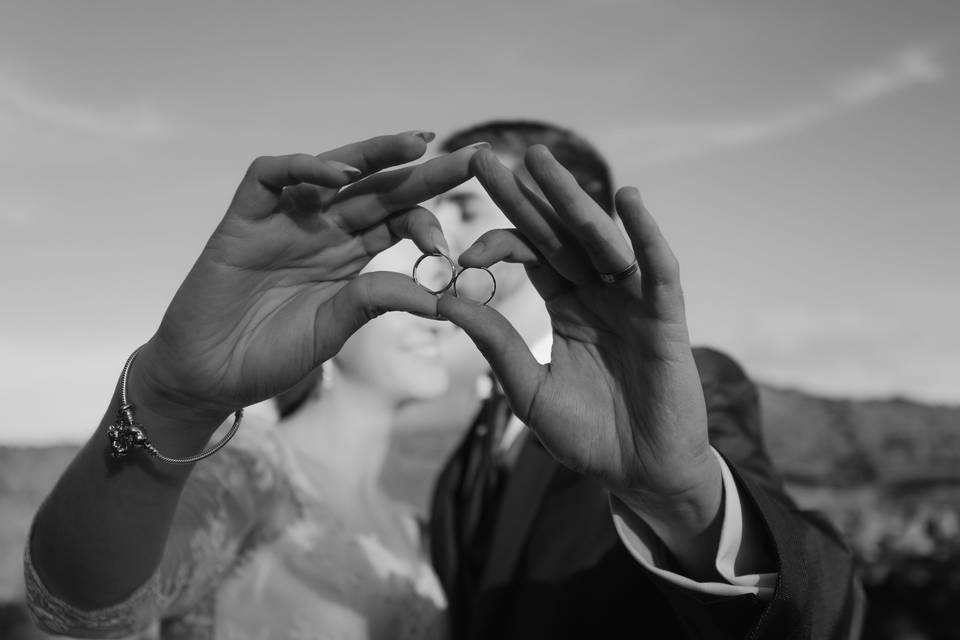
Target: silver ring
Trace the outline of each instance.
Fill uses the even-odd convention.
[[[415,262],[412,273],[412,277],[415,283],[419,285],[434,295],[438,295],[444,292],[454,285],[457,277],[456,266],[450,258],[441,252],[434,253],[425,253]],[[449,263],[451,272],[450,279],[442,288],[435,290],[430,289],[420,282],[417,274],[417,270],[422,262],[426,259],[432,257],[442,257]]]
[[[490,277],[493,283],[493,287],[491,292],[487,299],[482,302],[480,306],[486,306],[495,296],[497,289],[497,282],[495,277],[489,269],[485,267],[465,267],[458,273],[456,275],[453,280],[453,292],[455,296],[460,297],[460,296],[457,290],[457,281],[464,272],[470,269],[479,269],[485,271]]]
[[[638,262],[635,259],[629,266],[620,271],[613,273],[599,273],[599,276],[602,282],[606,284],[613,284],[627,279],[639,270]]]

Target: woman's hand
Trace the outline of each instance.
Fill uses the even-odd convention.
[[[719,465],[709,448],[705,405],[700,380],[689,342],[677,261],[634,188],[620,189],[615,202],[628,238],[544,147],[532,147],[524,161],[535,183],[529,186],[500,163],[492,152],[480,151],[473,160],[478,179],[517,229],[489,231],[459,258],[463,266],[488,266],[503,260],[525,264],[529,278],[545,302],[553,329],[552,362],[539,365],[518,333],[499,312],[449,296],[442,297],[437,310],[467,331],[493,368],[515,413],[534,430],[547,450],[566,466],[595,478],[639,512],[677,555],[698,564],[705,536],[713,535],[723,493]],[[614,283],[602,282],[600,274],[630,274]],[[637,259],[640,269],[631,274],[627,268]]]
[[[417,205],[470,177],[469,159],[477,149],[465,149],[415,166],[381,172],[422,156],[431,134],[411,132],[367,140],[322,154],[259,158],[251,165],[228,210],[173,299],[159,327],[130,368],[127,395],[154,445],[172,458],[198,454],[220,422],[233,410],[269,397],[289,387],[337,350],[353,331],[375,315],[393,308],[436,317],[436,298],[400,274],[374,273],[357,275],[373,255],[407,237],[427,252],[446,248],[437,219]],[[35,566],[51,592],[86,611],[120,603],[157,573],[192,465],[171,465],[139,455],[135,464],[111,464],[106,433],[119,408],[117,392],[99,426],[63,475],[36,516],[31,545]],[[99,632],[76,620],[78,636]],[[190,523],[179,523],[187,528],[172,544],[187,544]]]
[[[265,399],[289,387],[338,351],[346,339],[365,322],[387,310],[402,310],[432,317],[436,316],[436,298],[404,276],[391,273],[358,274],[373,256],[404,238],[411,238],[423,252],[446,248],[440,225],[431,213],[416,205],[470,178],[469,160],[477,147],[471,147],[407,168],[379,171],[420,158],[433,134],[411,132],[366,140],[315,156],[304,154],[259,158],[252,163],[225,215],[173,299],[157,331],[130,368],[130,399],[139,409],[185,422],[217,423],[234,410]]]

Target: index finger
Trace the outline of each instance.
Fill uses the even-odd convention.
[[[353,143],[320,154],[316,157],[327,160],[334,160],[345,163],[360,170],[363,175],[369,175],[382,169],[407,163],[420,157],[425,153],[427,146],[436,136],[433,132],[413,130],[399,134],[379,136]]]
[[[519,177],[502,164],[493,152],[481,151],[474,156],[473,165],[478,180],[497,205],[522,234],[530,241],[559,274],[573,283],[585,284],[595,279],[593,270],[583,253],[569,237],[549,205],[521,181]]]
[[[634,256],[618,227],[610,217],[580,186],[572,174],[556,160],[550,151],[544,145],[535,145],[527,151],[525,163],[530,173],[562,220],[569,233],[585,251],[597,273],[615,273],[621,271],[634,261]]]
[[[478,143],[432,159],[421,164],[376,174],[339,192],[326,213],[342,228],[349,231],[362,230],[378,223],[390,214],[419,204],[449,190],[472,177],[470,158],[483,143]]]

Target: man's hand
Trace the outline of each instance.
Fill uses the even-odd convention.
[[[404,238],[411,238],[422,251],[446,250],[441,228],[433,214],[416,205],[470,178],[469,161],[475,146],[410,167],[383,172],[379,170],[420,158],[432,134],[411,133],[373,138],[315,156],[305,154],[259,158],[250,166],[228,210],[168,308],[160,326],[131,369],[131,397],[138,408],[186,423],[216,424],[233,410],[266,399],[289,387],[338,351],[346,339],[366,321],[388,310],[403,310],[431,317],[436,316],[436,299],[403,275],[390,273],[358,274],[373,256]]]
[[[708,444],[706,410],[700,381],[689,342],[677,261],[635,189],[620,189],[615,203],[629,239],[625,238],[616,223],[581,188],[545,147],[532,147],[524,160],[535,184],[528,185],[503,166],[492,152],[481,151],[472,159],[478,179],[517,229],[489,231],[459,258],[463,266],[488,266],[502,260],[522,263],[550,313],[553,330],[552,362],[539,366],[519,334],[500,313],[447,295],[440,299],[438,312],[465,329],[491,364],[515,413],[534,430],[546,449],[564,465],[595,478],[640,514],[688,569],[708,576],[711,553],[715,549],[722,495],[720,467]],[[614,284],[603,283],[598,275],[621,272],[637,258],[640,271]]]

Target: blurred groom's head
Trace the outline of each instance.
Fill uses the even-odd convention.
[[[488,142],[503,164],[512,170],[516,170],[528,184],[533,184],[523,165],[523,157],[529,147],[539,144],[546,146],[556,158],[575,178],[580,186],[608,213],[613,213],[613,187],[609,168],[605,160],[589,142],[570,130],[549,123],[529,120],[495,120],[466,128],[452,134],[442,142],[442,151],[449,152],[470,144],[483,141]],[[439,197],[437,212],[453,251],[457,256],[484,233],[494,228],[508,228],[513,226],[476,181],[472,180]],[[522,286],[525,278],[522,266],[502,263],[491,268],[497,279],[497,297],[491,304],[498,307],[518,292],[528,289]],[[470,286],[485,287],[489,284],[482,278],[466,280],[461,286],[469,297],[480,300],[486,297],[482,291],[470,292]]]

